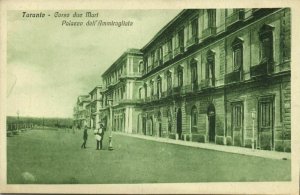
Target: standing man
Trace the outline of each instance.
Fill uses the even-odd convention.
[[[88,136],[87,129],[88,131],[88,127],[86,125],[83,132],[83,139],[84,141],[82,145],[81,144],[81,148],[86,148],[86,144]]]
[[[102,142],[104,138],[104,134],[105,128],[104,130],[104,126],[101,122],[100,127],[101,131],[100,135],[101,137],[100,144],[100,148],[102,151]]]

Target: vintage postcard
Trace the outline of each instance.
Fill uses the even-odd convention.
[[[260,1],[244,3],[236,1],[217,1],[213,2],[193,1],[156,1],[152,2],[130,1],[86,1],[33,1],[27,5],[22,1],[0,1],[1,11],[1,112],[1,177],[0,192],[95,193],[148,193],[273,194],[297,194],[299,189],[299,133],[297,129],[297,84],[297,53],[299,5],[297,1],[279,2]]]

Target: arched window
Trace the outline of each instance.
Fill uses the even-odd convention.
[[[197,90],[198,88],[198,76],[197,65],[197,61],[194,59],[193,58],[190,62],[191,78],[192,90]]]
[[[209,85],[214,86],[215,84],[215,53],[211,50],[210,49],[207,53],[206,58],[207,61],[206,66],[206,71],[205,78],[209,80]]]
[[[198,115],[196,106],[193,106],[192,110],[191,111],[191,132],[197,132],[197,121],[198,121],[197,119]]]
[[[147,98],[147,85],[148,84],[144,83],[144,97]]]
[[[160,98],[161,98],[162,92],[162,81],[160,76],[158,76],[157,79],[157,97]]]

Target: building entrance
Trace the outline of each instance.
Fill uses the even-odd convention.
[[[210,104],[207,111],[208,119],[208,130],[209,138],[209,142],[215,142],[215,116],[216,116],[215,112],[215,108],[213,104]]]
[[[182,113],[180,107],[177,112],[177,130],[178,138],[181,139],[182,131]]]

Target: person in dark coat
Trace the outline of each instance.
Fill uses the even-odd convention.
[[[100,150],[102,150],[102,142],[104,137],[104,133],[105,129],[103,124],[100,124],[101,133],[100,134],[101,137],[100,142]]]
[[[83,133],[83,139],[84,141],[82,145],[81,144],[81,148],[86,148],[86,144],[88,136],[87,130],[88,130],[87,126],[85,126]]]

